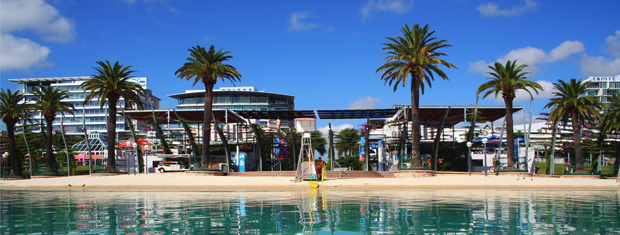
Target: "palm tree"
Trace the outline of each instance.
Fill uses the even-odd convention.
[[[406,86],[407,80],[410,75],[411,79],[410,83],[411,97],[412,143],[412,152],[415,160],[419,160],[420,146],[419,95],[424,94],[425,82],[430,87],[435,75],[440,77],[445,80],[449,80],[447,76],[440,68],[440,65],[449,68],[456,68],[456,66],[441,59],[442,56],[448,55],[440,51],[441,49],[451,47],[448,40],[437,40],[433,35],[436,31],[430,31],[428,24],[422,28],[416,24],[411,30],[407,24],[401,30],[403,36],[390,37],[386,38],[391,42],[386,43],[382,43],[385,47],[383,48],[386,62],[376,70],[376,73],[382,72],[381,80],[393,87],[395,92],[399,85]]]
[[[107,103],[108,109],[108,122],[107,126],[108,142],[108,163],[105,171],[112,172],[116,171],[115,159],[116,135],[117,104],[120,98],[124,98],[125,106],[141,108],[142,104],[140,97],[145,94],[143,87],[134,81],[133,76],[130,75],[136,71],[131,70],[132,66],[126,66],[122,65],[117,61],[113,66],[108,62],[97,61],[98,67],[94,67],[96,72],[91,79],[82,84],[81,88],[91,93],[85,99],[84,104],[96,98],[102,110]]]
[[[612,96],[608,98],[609,103],[606,106],[606,108],[601,120],[601,137],[602,141],[607,134],[613,134],[617,135],[620,134],[620,93],[617,93]],[[617,175],[618,168],[620,163],[620,143],[616,143],[616,151],[615,174]]]
[[[11,167],[10,175],[15,176],[22,176],[20,161],[16,155],[17,154],[15,142],[15,125],[20,122],[28,120],[32,117],[31,106],[21,102],[24,96],[17,91],[16,90],[13,94],[10,89],[5,90],[3,88],[0,93],[0,116],[6,125],[8,138],[8,143],[9,163]]]
[[[507,153],[507,163],[508,167],[514,167],[514,144],[510,144],[514,142],[513,117],[513,101],[515,98],[517,90],[524,90],[531,94],[530,88],[532,90],[537,94],[544,89],[536,82],[527,80],[526,75],[531,73],[522,70],[529,65],[516,65],[516,61],[512,61],[508,60],[504,66],[501,63],[497,62],[492,66],[487,66],[493,71],[488,73],[492,76],[487,79],[491,80],[481,84],[476,93],[478,95],[485,91],[483,98],[485,98],[489,95],[494,94],[496,99],[501,92],[505,104],[506,110],[505,123],[506,121],[506,138],[508,150]]]
[[[356,129],[352,128],[347,128],[340,131],[336,136],[339,142],[336,142],[335,147],[338,152],[338,157],[354,156],[359,155],[358,142],[360,141],[361,137],[360,133]]]
[[[557,90],[551,94],[555,95],[545,107],[553,109],[549,115],[550,120],[554,123],[560,121],[565,125],[570,121],[572,122],[573,136],[575,150],[576,172],[583,172],[583,162],[581,136],[581,129],[585,122],[590,122],[601,117],[599,111],[602,107],[602,103],[594,96],[582,95],[585,94],[588,83],[581,80],[572,79],[568,82],[558,80],[558,83],[554,83],[554,89]]]
[[[215,51],[213,44],[208,51],[204,47],[196,46],[189,49],[190,57],[186,58],[187,62],[174,73],[180,78],[187,80],[194,79],[193,86],[200,82],[204,84],[205,88],[204,102],[204,113],[202,147],[203,162],[206,162],[206,158],[209,154],[212,110],[213,89],[219,78],[223,81],[228,80],[232,82],[239,81],[241,76],[237,70],[233,66],[223,63],[233,58],[229,55],[229,51],[223,52],[222,49]]]
[[[57,172],[55,168],[56,162],[52,146],[53,125],[57,112],[64,116],[67,113],[72,114],[75,109],[71,103],[62,102],[62,100],[70,97],[67,91],[62,91],[56,88],[49,86],[46,87],[41,85],[38,89],[33,91],[35,97],[30,101],[34,101],[33,109],[40,112],[46,122],[46,136],[45,149],[46,153],[45,157],[46,161],[46,169],[44,174],[53,174]]]

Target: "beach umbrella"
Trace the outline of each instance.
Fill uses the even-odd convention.
[[[152,145],[152,143],[143,139],[144,138],[139,138],[137,142],[138,144],[143,145]]]
[[[133,148],[133,146],[132,146],[134,142],[135,141],[126,140],[117,145],[118,148]]]

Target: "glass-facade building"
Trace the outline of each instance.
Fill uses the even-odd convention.
[[[234,111],[260,111],[283,110],[294,110],[294,96],[273,93],[269,93],[264,91],[258,91],[252,86],[242,86],[240,87],[222,87],[218,89],[214,89],[213,100],[213,109],[228,109]],[[189,90],[184,93],[169,95],[170,97],[178,100],[178,109],[204,109],[204,90]]]
[[[74,77],[27,78],[13,79],[9,79],[9,81],[21,84],[20,92],[25,96],[23,102],[29,102],[34,97],[33,92],[38,86],[53,87],[61,90],[68,91],[69,98],[62,101],[71,104],[75,107],[74,115],[68,114],[64,116],[58,114],[53,124],[53,130],[61,130],[61,121],[64,126],[65,135],[69,135],[84,136],[84,126],[88,133],[95,131],[102,133],[107,133],[107,125],[108,109],[106,104],[102,110],[96,99],[86,103],[83,102],[90,92],[82,90],[79,86],[84,82],[92,78],[89,76],[78,76]],[[144,109],[158,109],[160,99],[152,95],[152,91],[148,89],[146,77],[134,77],[134,82],[139,84],[146,90],[146,96],[141,97]],[[122,113],[122,109],[134,109],[126,106],[123,97],[118,101],[117,108],[118,108],[116,129],[119,136],[127,134],[130,130],[126,125]],[[34,114],[34,123],[46,123],[39,111]],[[139,128],[144,128],[143,123],[133,123]]]
[[[605,103],[609,103],[608,98],[614,94],[618,94],[620,91],[620,75],[615,76],[593,76],[587,77],[589,78],[584,81],[589,82],[585,95],[589,95],[598,97],[601,102]]]

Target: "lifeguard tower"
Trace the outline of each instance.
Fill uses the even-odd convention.
[[[315,167],[315,163],[313,155],[313,151],[311,141],[311,133],[316,131],[316,118],[295,118],[296,126],[296,132],[302,134],[300,152],[297,165],[296,178],[295,176],[296,181],[318,181]]]

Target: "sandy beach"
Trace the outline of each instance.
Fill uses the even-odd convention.
[[[294,177],[259,177],[219,176],[179,173],[164,173],[166,174],[91,176],[81,176],[42,178],[0,181],[0,189],[45,190],[68,190],[91,189],[124,190],[256,190],[301,189],[310,188],[306,182],[295,182]],[[600,179],[579,177],[571,178],[561,178],[538,176],[496,175],[490,175],[486,177],[482,175],[454,174],[440,174],[430,177],[404,178],[358,178],[328,179],[319,184],[322,189],[351,189],[358,190],[389,189],[538,189],[542,190],[555,189],[604,190],[620,190],[620,184],[614,179]]]

